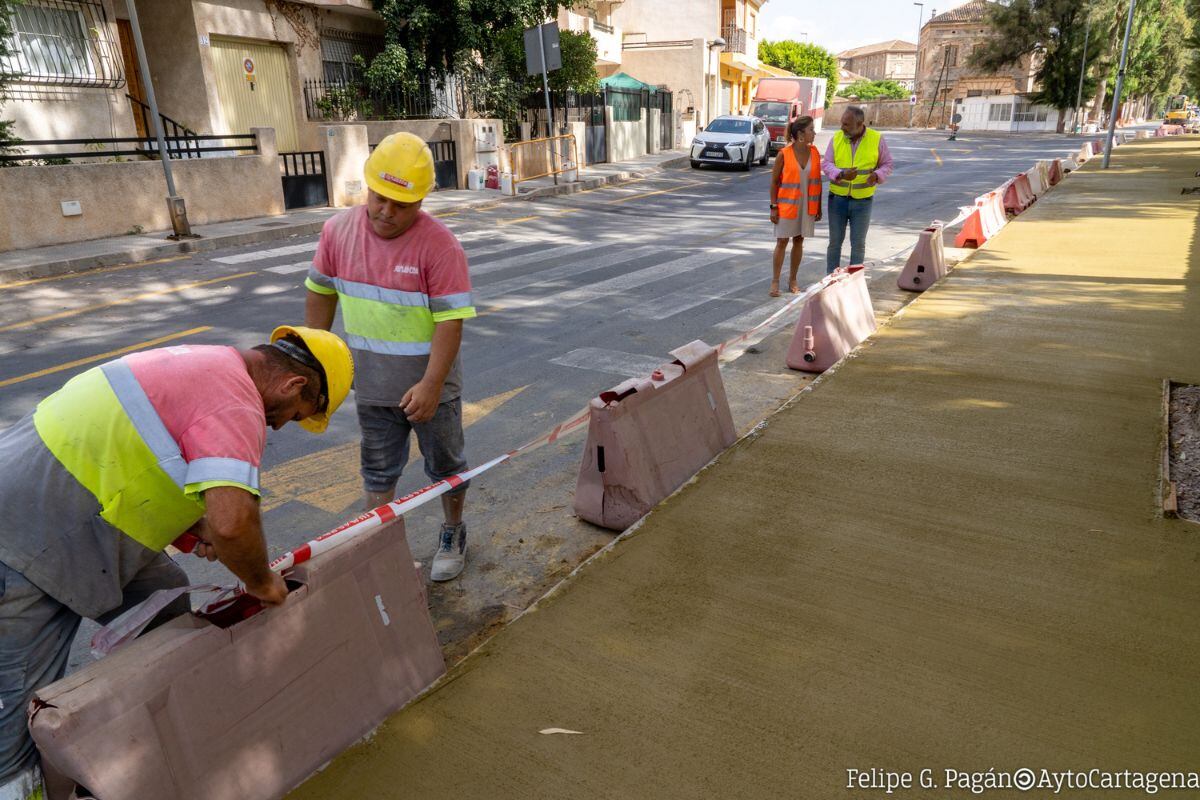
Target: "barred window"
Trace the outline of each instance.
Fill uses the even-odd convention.
[[[1007,103],[994,103],[989,105],[989,121],[1010,121],[1012,118],[1012,106]]]
[[[354,33],[337,29],[327,29],[322,31],[321,44],[324,80],[336,84],[349,83],[361,78],[361,71],[355,63],[354,56],[360,56],[367,65],[383,50],[384,41],[382,37]]]
[[[117,88],[124,85],[124,77],[118,64],[117,51],[109,37],[108,23],[102,4],[88,0],[28,0],[12,9],[12,32],[7,44],[13,55],[0,57],[0,71],[18,76],[19,83],[91,87]]]

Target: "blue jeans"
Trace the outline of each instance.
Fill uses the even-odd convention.
[[[863,264],[865,257],[865,245],[871,217],[873,198],[854,199],[829,193],[828,197],[829,239],[827,254],[827,273],[834,271],[840,264],[842,249],[848,222],[850,228],[851,248],[850,265]]]

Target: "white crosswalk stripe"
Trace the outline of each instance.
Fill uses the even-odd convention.
[[[649,376],[652,371],[667,362],[670,358],[657,358],[650,356],[596,348],[584,347],[569,352],[551,360],[553,364],[608,373],[624,377],[632,377]]]
[[[552,284],[565,278],[569,278],[595,268],[620,264],[662,251],[660,247],[652,246],[644,246],[619,252],[602,254],[539,271],[532,275],[525,275],[499,281],[474,290],[477,299],[491,299],[519,291]],[[591,249],[595,250],[596,246],[592,244]]]
[[[226,264],[239,264],[279,257],[316,251],[318,245],[316,241],[306,243],[250,252],[215,258],[211,261]]]
[[[577,253],[596,250],[597,246],[593,243],[586,244],[562,245],[534,252],[529,252],[477,265],[471,263],[469,271],[472,278],[514,266],[527,266],[556,258],[568,257]]]
[[[770,301],[724,321],[717,323],[716,327],[741,332],[751,328],[758,324],[792,299],[793,295],[786,292],[780,297],[771,299]],[[798,316],[799,307],[793,310]]]
[[[278,274],[291,274],[302,271],[306,271],[309,267],[311,263],[310,261],[304,261],[291,264],[280,265],[266,268],[264,271]]]
[[[520,308],[541,305],[551,306],[556,309],[569,308],[633,289],[726,259],[739,251],[720,248],[666,261],[606,280],[539,298],[518,298],[504,304],[506,308]]]

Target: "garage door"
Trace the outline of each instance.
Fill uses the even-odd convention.
[[[287,55],[283,47],[275,44],[213,37],[210,42],[218,95],[225,121],[226,131],[230,133],[247,133],[253,127],[271,127],[275,129],[279,152],[295,151],[299,149],[294,113],[293,86],[289,72]]]

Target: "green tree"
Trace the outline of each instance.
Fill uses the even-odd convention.
[[[909,96],[910,92],[895,81],[889,80],[861,80],[851,84],[836,94],[847,98],[856,97],[861,100],[905,99]]]
[[[0,59],[14,54],[10,47],[12,39],[12,18],[17,0],[0,0]],[[13,154],[18,154],[22,151],[17,146],[20,142],[13,130],[14,122],[0,119],[0,154],[6,155]],[[0,109],[7,99],[7,86],[19,76],[10,72],[6,72],[2,64],[0,64]],[[0,162],[1,166],[12,162]]]
[[[986,72],[997,72],[1032,60],[1037,66],[1036,79],[1039,89],[1029,98],[1034,102],[1060,110],[1058,129],[1061,133],[1065,125],[1065,112],[1076,104],[1087,22],[1085,0],[1010,0],[989,6],[990,37],[974,50],[968,60],[969,65]],[[1088,41],[1088,63],[1093,64],[1106,47],[1101,31],[1094,27]],[[1084,98],[1089,97],[1097,86],[1090,70],[1084,81]]]
[[[778,68],[787,70],[799,76],[810,77],[824,77],[827,82],[825,108],[831,106],[838,82],[839,73],[837,58],[827,50],[819,45],[802,43],[792,40],[782,40],[774,42],[764,40],[759,43],[758,58],[762,61]]]
[[[1200,0],[1189,0],[1187,12],[1189,17],[1192,21],[1193,29],[1185,44],[1189,51],[1183,76],[1184,82],[1184,90],[1193,98],[1200,97],[1200,23],[1195,22],[1200,19]]]
[[[373,6],[385,23],[385,48],[373,61],[368,71],[368,79],[374,89],[385,90],[419,81],[430,75],[442,75],[474,62],[477,55],[485,61],[496,54],[498,44],[496,32],[515,27],[523,28],[555,16],[564,4],[558,0],[409,0],[373,0]]]
[[[560,31],[560,44],[561,68],[549,73],[549,86],[554,91],[569,90],[582,93],[599,91],[599,77],[596,70],[597,46],[595,39],[587,32]],[[542,80],[540,74],[536,76],[526,76],[523,28],[515,27],[501,32],[499,36],[500,51],[506,74],[528,92],[542,91]]]

